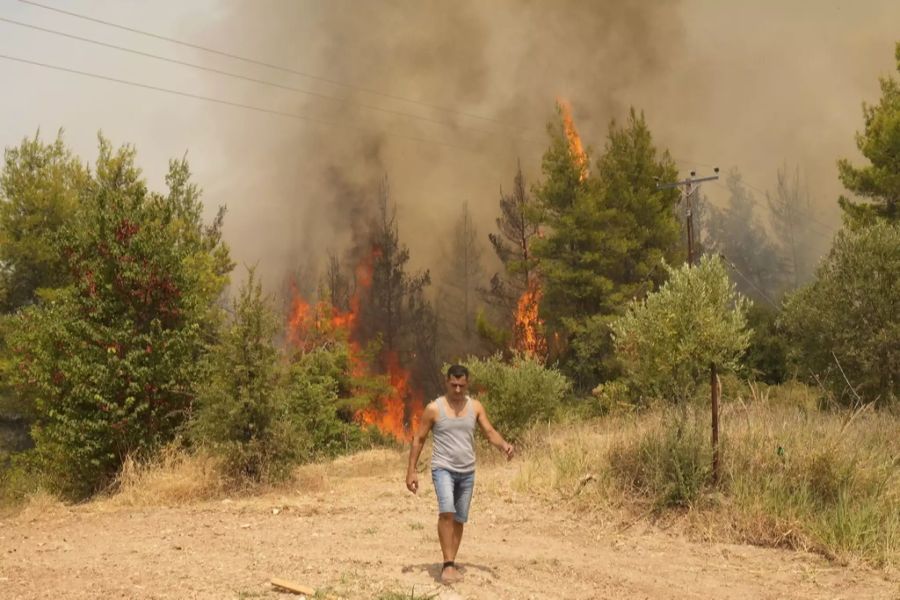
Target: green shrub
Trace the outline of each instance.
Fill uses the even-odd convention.
[[[332,347],[320,347],[297,356],[291,368],[286,400],[286,409],[305,437],[309,456],[333,456],[360,448],[371,441],[367,433],[352,421],[354,402],[351,398],[355,391],[352,385],[350,357],[346,344],[337,344]]]
[[[615,478],[627,489],[649,499],[658,507],[685,507],[694,505],[709,482],[712,454],[706,434],[707,430],[701,414],[695,411],[669,409],[658,424],[643,431],[638,435],[621,440],[609,450],[609,467]]]
[[[701,384],[708,381],[710,364],[714,362],[722,373],[738,368],[737,360],[747,346],[751,334],[746,329],[746,311],[750,301],[736,292],[720,259],[705,255],[696,267],[668,268],[669,280],[657,291],[641,301],[633,301],[624,315],[612,324],[616,351],[625,369],[625,377],[636,394],[644,398],[680,402],[693,398]]]
[[[273,340],[280,326],[251,269],[247,281],[233,301],[233,319],[222,334],[220,343],[213,348],[209,382],[198,395],[195,413],[191,428],[194,439],[222,458],[226,474],[236,482],[256,482],[283,479],[289,472],[290,466],[310,451],[311,441],[297,432],[297,423],[292,422],[281,381],[280,357]]]
[[[787,339],[784,332],[778,330],[776,323],[778,311],[764,304],[757,303],[750,306],[747,314],[748,326],[752,332],[746,352],[741,364],[751,378],[770,384],[778,384],[784,382],[788,376],[787,353]]]
[[[16,395],[34,406],[33,436],[39,468],[48,476],[49,490],[71,498],[83,498],[111,482],[126,456],[146,456],[174,437],[188,413],[201,375],[200,368],[217,314],[214,304],[226,281],[231,264],[220,238],[219,219],[209,228],[202,223],[199,191],[191,182],[187,163],[173,160],[167,177],[168,191],[165,195],[149,192],[134,162],[134,150],[127,146],[115,152],[102,138],[95,174],[73,215],[58,234],[58,250],[72,274],[72,284],[54,293],[53,298],[25,308],[16,315],[8,342],[19,363],[12,371]]]
[[[594,400],[595,412],[598,415],[607,414],[619,411],[628,411],[633,410],[638,407],[632,398],[631,391],[627,383],[620,379],[598,384],[592,391],[592,396]]]
[[[844,405],[854,404],[858,394],[865,402],[876,401],[882,406],[896,404],[900,391],[900,276],[900,225],[879,224],[853,231],[844,230],[839,233],[829,254],[817,269],[814,281],[787,298],[781,320],[789,339],[790,357],[804,377],[812,375],[830,389],[833,395]]]
[[[566,377],[554,369],[546,367],[534,357],[518,355],[514,357],[511,363],[505,363],[498,354],[487,359],[469,358],[465,365],[469,369],[473,388],[484,405],[492,423],[506,438],[517,439],[531,423],[553,419],[571,386]]]

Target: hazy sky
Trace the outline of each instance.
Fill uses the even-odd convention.
[[[0,0],[0,16],[305,90],[329,99],[256,84],[95,46],[0,21],[0,54],[319,119],[323,124],[240,109],[0,59],[0,146],[11,147],[40,128],[46,140],[64,127],[66,140],[84,159],[94,160],[98,129],[117,143],[133,143],[152,186],[160,188],[168,159],[187,154],[212,215],[216,205],[227,204],[226,236],[239,263],[259,263],[264,276],[277,282],[306,255],[347,244],[347,190],[368,188],[386,173],[400,210],[400,228],[419,266],[433,263],[463,200],[472,207],[485,236],[492,229],[500,186],[510,187],[518,159],[531,182],[538,178],[546,122],[553,114],[556,96],[568,97],[586,145],[600,149],[609,119],[623,119],[631,105],[644,110],[658,145],[669,149],[683,171],[739,168],[752,187],[772,190],[779,165],[800,166],[816,203],[818,218],[827,224],[838,223],[836,159],[844,155],[857,161],[853,134],[862,127],[861,103],[879,98],[878,76],[896,74],[892,50],[900,37],[900,2],[880,0],[613,2],[519,1],[471,2],[231,0],[153,1],[37,0],[50,6],[280,65],[348,84],[343,86],[244,63],[67,16],[13,0]],[[708,185],[703,190],[719,203],[725,197],[721,186]],[[408,102],[367,93],[362,88],[417,101]]]

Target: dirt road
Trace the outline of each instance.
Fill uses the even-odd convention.
[[[295,489],[249,498],[226,499],[176,507],[128,507],[110,500],[74,507],[32,508],[0,522],[0,599],[87,599],[110,598],[161,599],[294,598],[274,590],[268,582],[272,576],[292,580],[319,589],[318,597],[374,599],[389,592],[466,599],[572,598],[672,599],[900,599],[900,578],[897,574],[836,566],[815,555],[737,545],[694,543],[640,524],[618,534],[613,526],[586,521],[511,491],[516,465],[480,469],[475,496],[459,559],[466,579],[448,589],[437,584],[439,552],[436,538],[434,493],[426,476],[418,498],[405,491],[402,480],[405,457],[395,452],[377,451],[342,459],[331,466],[308,468]]]

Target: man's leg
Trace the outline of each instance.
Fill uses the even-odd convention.
[[[455,513],[440,513],[438,521],[438,534],[443,557],[444,564],[452,563],[455,559],[461,537],[461,525],[455,521]],[[453,564],[442,568],[441,579],[444,583],[451,583],[457,580],[459,576],[457,569]],[[459,529],[459,535],[456,534]]]
[[[464,524],[459,522],[454,519],[452,522],[453,524],[452,551],[452,558],[448,560],[455,560],[461,541],[463,534]]]
[[[455,510],[453,522],[452,556],[451,560],[455,561],[461,541],[463,536],[464,526],[468,518],[468,514],[474,487],[474,472],[472,473],[460,474],[455,478],[454,485],[454,506]],[[459,578],[463,577],[460,573]]]
[[[454,486],[452,473],[442,469],[432,469],[432,476],[438,501],[439,513],[437,528],[444,564],[441,573],[441,581],[445,583],[452,583],[458,579],[458,573],[451,563],[455,558],[458,543],[454,543],[455,532],[454,521],[456,515],[454,501]]]
[[[440,513],[438,520],[438,535],[444,562],[455,561],[456,548],[458,547],[455,540],[455,523],[454,519],[455,513]]]

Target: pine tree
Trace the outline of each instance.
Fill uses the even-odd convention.
[[[779,293],[787,289],[794,289],[801,285],[813,269],[815,258],[813,234],[810,230],[805,215],[812,211],[809,193],[802,183],[799,168],[795,170],[792,176],[788,176],[788,167],[778,169],[775,194],[766,194],[772,218],[772,227],[776,237],[780,241],[781,267],[781,277]]]
[[[483,273],[483,248],[479,242],[479,236],[467,204],[463,203],[459,217],[454,224],[451,235],[451,246],[445,253],[438,302],[438,310],[441,316],[444,344],[447,354],[461,358],[467,355],[476,353],[477,340],[475,334],[476,306],[478,285]]]
[[[434,391],[438,366],[435,348],[437,337],[437,319],[432,306],[425,296],[425,291],[431,283],[430,271],[410,274],[407,269],[410,256],[409,249],[400,239],[395,206],[391,202],[388,182],[385,177],[380,188],[378,217],[369,233],[368,256],[362,260],[371,260],[371,286],[361,301],[360,314],[360,337],[363,342],[380,342],[382,366],[386,368],[391,354],[395,354],[401,364],[412,367],[414,379],[427,388],[428,393]]]
[[[778,294],[784,267],[784,261],[753,210],[755,199],[752,192],[744,185],[740,173],[733,169],[726,177],[728,196],[726,207],[720,209],[708,204],[706,209],[709,213],[705,221],[706,238],[704,242],[705,251],[714,254],[721,254],[737,273],[734,277],[739,291],[747,296],[760,299],[764,297],[773,298]]]
[[[233,479],[256,481],[284,476],[286,466],[297,458],[291,451],[300,451],[280,441],[286,432],[283,394],[280,389],[279,355],[273,341],[278,329],[278,323],[268,299],[263,296],[261,285],[251,268],[247,280],[233,301],[231,322],[225,327],[219,343],[213,348],[209,381],[200,390],[195,406],[195,417],[191,425],[196,438],[223,458],[226,471]]]
[[[856,203],[842,196],[838,202],[853,225],[871,224],[877,217],[892,222],[900,221],[900,82],[890,77],[880,79],[882,95],[879,104],[872,106],[863,104],[864,132],[856,135],[857,147],[871,164],[863,167],[853,167],[846,158],[838,161],[840,179],[848,190],[872,201],[866,204]],[[898,71],[900,71],[900,43],[896,44],[895,55]]]
[[[586,178],[582,168],[573,157],[561,121],[549,126],[551,144],[543,159],[544,180],[535,192],[541,207],[541,216],[548,226],[548,234],[534,243],[535,256],[539,259],[544,292],[544,302],[541,309],[549,327],[564,341],[563,363],[580,387],[591,386],[615,373],[613,365],[607,362],[612,354],[608,325],[610,316],[619,313],[628,301],[655,289],[666,276],[660,262],[678,263],[683,256],[680,246],[680,228],[674,209],[679,197],[676,190],[657,191],[655,183],[674,179],[677,173],[674,163],[666,151],[660,154],[654,146],[644,118],[632,109],[625,127],[610,123],[606,145],[596,164],[596,171]]]
[[[489,234],[489,240],[494,251],[503,266],[503,273],[497,273],[492,277],[490,290],[483,290],[483,296],[490,302],[500,306],[511,314],[518,299],[535,277],[537,264],[532,247],[540,232],[535,201],[528,193],[524,176],[519,163],[514,180],[512,191],[506,194],[500,189],[500,215],[496,220],[497,232]]]
[[[535,199],[528,193],[524,176],[519,162],[510,194],[500,190],[500,215],[496,220],[497,231],[488,235],[493,251],[502,264],[502,270],[492,274],[488,287],[480,287],[478,291],[486,306],[476,317],[476,328],[480,339],[494,351],[509,353],[515,327],[515,317],[520,297],[537,282],[537,262],[533,250],[534,242],[540,234],[539,208]]]

